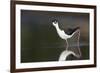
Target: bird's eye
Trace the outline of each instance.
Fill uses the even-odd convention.
[[[54,21],[55,25],[57,22],[58,21]]]
[[[57,22],[55,19],[54,23],[56,24]]]
[[[57,22],[56,18],[55,20],[52,20],[52,22],[57,23]]]

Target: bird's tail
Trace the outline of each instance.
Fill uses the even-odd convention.
[[[76,31],[77,30],[81,28],[79,27],[75,27],[77,28],[69,28],[66,33],[69,35],[70,35]]]

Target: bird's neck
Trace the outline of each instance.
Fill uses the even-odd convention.
[[[57,23],[55,26],[57,29],[59,27]]]
[[[55,27],[57,30],[60,30],[58,23]]]

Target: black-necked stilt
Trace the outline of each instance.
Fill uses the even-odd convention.
[[[69,50],[67,49],[68,48],[68,42],[67,39],[71,38],[72,37],[76,34],[78,33],[78,37],[80,36],[80,30],[79,27],[77,27],[73,29],[68,29],[68,32],[70,32],[67,34],[64,32],[64,30],[62,30],[59,28],[58,21],[57,20],[54,20],[52,21],[52,24],[56,29],[57,30],[57,33],[59,35],[60,38],[66,41],[67,44],[67,48],[60,54],[59,61],[65,61],[68,56],[71,55],[75,56],[75,57],[80,58],[81,54],[80,48],[78,47],[79,54],[75,53],[74,50],[76,50],[74,49],[73,51],[72,50]],[[78,46],[79,46],[79,43],[78,43]],[[78,39],[79,40],[79,38]],[[78,41],[78,42],[80,42]]]

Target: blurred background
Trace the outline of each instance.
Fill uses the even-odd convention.
[[[45,11],[41,11],[25,10],[21,10],[21,62],[35,62],[54,61],[58,61],[58,59],[62,51],[64,51],[66,47],[66,41],[61,39],[58,35],[56,30],[52,24],[52,20],[57,19],[59,21],[59,25],[60,29],[66,31],[70,28],[80,27],[80,38],[79,42],[80,42],[79,46],[82,54],[82,57],[79,59],[78,60],[84,60],[89,59],[89,14],[87,13],[80,13],[64,12],[57,12]],[[71,58],[72,56],[66,60],[76,60],[78,59],[76,58]]]

